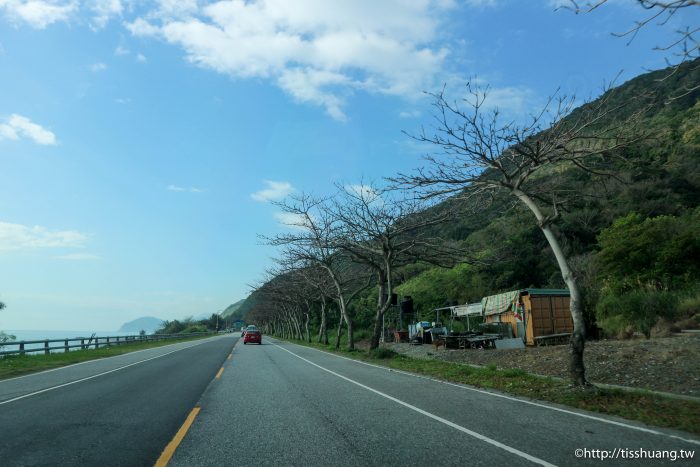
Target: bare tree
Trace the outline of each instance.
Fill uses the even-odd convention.
[[[629,129],[637,114],[627,116],[621,121],[616,119],[625,104],[612,105],[612,92],[605,93],[599,99],[573,111],[575,98],[554,97],[524,125],[503,121],[498,111],[485,108],[486,91],[467,83],[467,97],[459,102],[448,101],[443,91],[433,94],[435,125],[434,132],[430,135],[423,129],[421,133],[412,137],[420,142],[429,143],[438,149],[437,153],[426,157],[427,165],[411,174],[400,174],[393,179],[399,186],[416,188],[423,197],[455,196],[483,206],[498,192],[509,193],[530,210],[535,217],[555,256],[563,279],[571,293],[570,309],[574,327],[570,343],[570,373],[575,385],[586,385],[583,359],[585,332],[580,289],[553,226],[566,199],[573,195],[565,184],[560,183],[559,172],[576,169],[603,175],[606,165],[619,149],[630,144],[639,137],[630,135]]]
[[[342,234],[339,240],[339,246],[350,254],[354,261],[365,265],[375,273],[378,292],[374,325],[369,350],[375,349],[379,346],[384,315],[392,304],[390,299],[394,290],[394,277],[396,270],[402,266],[422,260],[437,263],[454,265],[460,260],[461,252],[455,248],[448,248],[445,241],[429,238],[424,235],[427,228],[434,227],[449,220],[452,214],[446,209],[426,210],[425,203],[405,191],[393,190],[394,191],[380,190],[375,184],[362,184],[339,186],[339,194],[330,205],[331,215],[338,220]]]
[[[281,262],[291,269],[313,265],[324,270],[334,287],[334,297],[341,316],[335,348],[339,348],[341,324],[344,322],[347,328],[348,348],[354,351],[353,319],[349,310],[349,304],[357,295],[369,285],[369,277],[364,270],[354,265],[340,247],[340,233],[338,221],[324,205],[328,200],[315,198],[307,194],[290,197],[287,201],[276,203],[288,216],[288,223],[291,231],[271,237],[264,237],[269,244],[283,247]]]
[[[299,273],[309,287],[308,293],[319,308],[319,325],[318,342],[327,345],[328,343],[328,312],[330,303],[333,301],[334,293],[334,286],[328,274],[322,268],[312,265],[298,270]]]

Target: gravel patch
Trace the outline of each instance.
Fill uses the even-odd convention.
[[[604,340],[587,342],[584,356],[587,378],[591,382],[623,386],[700,397],[700,335],[692,334],[664,338],[621,340]],[[499,368],[517,368],[531,373],[564,378],[568,378],[568,345],[502,350],[496,349],[476,350],[436,349],[431,345],[414,345],[402,343],[388,343],[384,345],[399,353],[416,358],[433,359],[483,366],[494,364]]]

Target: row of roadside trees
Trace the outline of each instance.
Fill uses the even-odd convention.
[[[646,105],[617,98],[614,89],[608,89],[601,97],[574,110],[575,97],[555,95],[523,124],[507,120],[487,105],[488,90],[468,83],[465,98],[449,100],[444,90],[431,95],[434,104],[433,127],[408,136],[435,149],[425,160],[425,165],[413,171],[387,178],[382,186],[373,183],[337,186],[336,194],[326,198],[303,193],[277,204],[285,212],[290,229],[286,232],[264,240],[280,248],[276,269],[271,271],[258,292],[263,298],[251,315],[271,332],[311,339],[309,323],[311,314],[320,313],[319,342],[329,342],[325,325],[330,303],[336,307],[340,316],[336,346],[340,343],[340,327],[345,325],[349,349],[354,349],[353,320],[348,304],[365,288],[372,286],[378,290],[369,349],[378,348],[384,317],[396,286],[397,271],[408,264],[423,262],[450,267],[460,262],[474,263],[480,260],[458,243],[449,242],[435,234],[441,225],[492,205],[494,199],[508,198],[527,207],[546,239],[559,267],[563,279],[571,293],[571,314],[574,326],[571,342],[571,375],[577,385],[586,385],[583,357],[585,334],[581,291],[554,225],[563,209],[581,194],[572,192],[566,182],[571,171],[582,171],[601,180],[615,176],[612,169],[619,168],[625,148],[646,138],[635,124],[647,109]],[[510,203],[502,203],[502,209],[509,209]]]

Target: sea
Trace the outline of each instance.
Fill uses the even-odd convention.
[[[16,338],[12,342],[60,339],[86,338],[86,342],[93,334],[97,337],[105,337],[128,336],[135,335],[138,333],[130,332],[104,331],[82,331],[30,330],[4,330],[5,334],[14,335]],[[0,349],[6,351],[18,349],[18,345],[13,345],[9,343],[0,344]],[[44,343],[35,343],[33,344],[25,344],[25,350],[44,347]],[[49,343],[50,346],[60,346],[61,342]],[[71,346],[79,342],[70,342]]]

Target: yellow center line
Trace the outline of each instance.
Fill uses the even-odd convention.
[[[222,366],[221,368],[218,372],[216,376],[216,379],[219,379],[221,376],[224,370],[224,369]]]
[[[194,421],[200,410],[200,407],[195,407],[190,413],[185,421],[174,437],[164,450],[155,464],[155,467],[166,467],[181,442]]]

